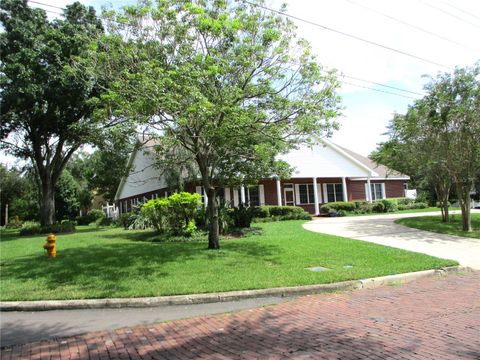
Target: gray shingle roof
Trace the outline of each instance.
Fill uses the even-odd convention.
[[[374,171],[379,174],[378,178],[400,178],[409,179],[409,176],[396,171],[383,165],[379,164],[368,158],[343,147],[336,145],[348,154],[360,162]]]

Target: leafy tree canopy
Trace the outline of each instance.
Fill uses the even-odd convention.
[[[334,119],[339,113],[339,99],[335,91],[338,85],[334,73],[322,69],[306,41],[297,37],[294,23],[248,3],[219,0],[208,1],[158,0],[127,8],[118,13],[112,11],[105,13],[109,34],[96,50],[102,77],[110,75],[115,79],[104,98],[108,105],[109,114],[125,117],[134,117],[147,123],[159,136],[157,149],[160,161],[168,168],[184,163],[194,163],[209,200],[210,232],[209,248],[218,248],[218,213],[214,186],[254,182],[261,178],[274,175],[289,176],[289,170],[285,163],[276,161],[276,155],[317,136],[327,136],[336,126]]]

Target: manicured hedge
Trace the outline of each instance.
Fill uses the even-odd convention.
[[[354,202],[331,202],[333,203],[328,203],[321,206],[320,211],[323,213],[328,213],[334,211],[336,212],[341,210],[342,211],[351,212],[355,210],[356,206]]]
[[[266,206],[260,206],[255,209],[255,217],[257,222],[289,220],[309,220],[313,217],[301,207],[297,206],[272,206],[268,205]]]
[[[365,201],[343,202],[337,202],[327,203],[321,206],[320,211],[324,214],[334,212],[338,214],[346,214],[350,213],[357,214],[382,213],[394,212],[400,210],[420,209],[427,208],[428,204],[421,202],[415,202],[414,199],[404,198],[393,198],[389,199],[383,199],[375,201],[372,203]]]

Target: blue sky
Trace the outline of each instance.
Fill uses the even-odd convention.
[[[282,3],[287,3],[289,14],[397,49],[450,67],[471,65],[480,58],[480,1],[476,0],[282,0],[269,0],[268,7],[279,8]],[[309,40],[320,62],[327,68],[335,68],[345,75],[421,93],[427,80],[423,75],[435,76],[438,72],[449,71],[445,68],[405,56],[304,23],[296,21],[299,35]],[[380,90],[389,91],[417,98],[422,96],[401,92],[349,78],[340,78],[345,81],[356,85],[344,84],[340,92],[343,99],[344,115],[339,120],[341,128],[331,139],[336,143],[366,156],[386,137],[382,136],[394,112],[404,113],[414,99],[378,92],[362,87],[372,87]],[[94,0],[81,0],[83,4],[93,5],[98,9],[102,6],[115,7],[136,2],[128,0],[116,1]],[[74,1],[66,0],[36,0],[61,7]],[[42,7],[36,3],[31,6]],[[417,27],[407,26],[405,22]]]

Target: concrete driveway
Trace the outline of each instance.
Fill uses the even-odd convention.
[[[393,222],[401,218],[434,215],[439,215],[439,211],[422,213],[398,214],[332,218],[318,218],[305,224],[304,228],[311,231],[346,237],[399,248],[422,253],[442,258],[453,259],[464,265],[480,271],[480,239],[469,238],[443,234],[439,234],[415,229],[396,224]],[[472,213],[479,213],[479,210],[473,210]]]

